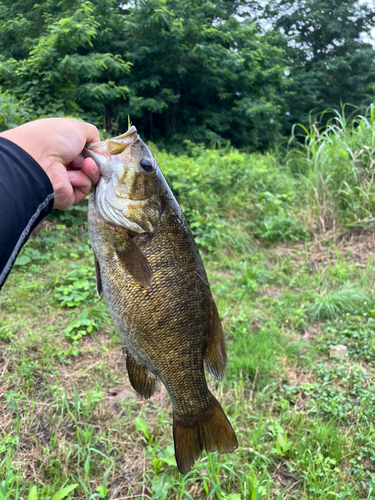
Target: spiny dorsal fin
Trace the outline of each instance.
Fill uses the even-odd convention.
[[[146,399],[150,398],[155,392],[156,386],[157,377],[153,374],[143,365],[139,363],[127,352],[126,364],[130,381],[132,386],[137,393]]]
[[[121,242],[114,245],[119,262],[125,273],[131,276],[137,283],[146,288],[150,288],[153,278],[153,273],[148,261],[147,258],[139,247],[128,234],[127,234]]]
[[[206,368],[212,376],[219,380],[223,378],[224,373],[227,363],[227,357],[223,331],[218,313],[217,307],[213,300],[211,300],[210,309],[210,332],[206,339],[206,349],[203,356]]]

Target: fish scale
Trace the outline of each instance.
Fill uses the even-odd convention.
[[[153,156],[132,127],[133,131],[111,140],[110,148],[118,154],[105,156],[105,142],[89,146],[86,151],[106,174],[107,179],[101,180],[89,201],[88,217],[90,238],[96,261],[98,292],[103,293],[116,327],[125,345],[129,378],[134,388],[144,397],[150,397],[154,391],[157,378],[164,384],[171,398],[174,416],[173,427],[176,459],[179,470],[184,473],[190,469],[202,450],[225,452],[232,452],[237,446],[237,438],[220,405],[207,387],[204,366],[217,378],[221,379],[227,362],[223,333],[202,261],[187,223]],[[121,179],[116,191],[127,194],[126,210],[122,213],[116,213],[115,224],[107,221],[113,207],[101,212],[102,204],[107,202],[105,189],[110,190],[117,179]],[[122,164],[123,171],[116,171],[116,178],[110,178],[111,161],[115,170]],[[149,170],[143,173],[141,159]],[[121,206],[121,198],[115,200],[116,207]],[[108,195],[108,200],[114,200],[112,190]],[[148,195],[149,204],[142,198],[137,197]],[[95,202],[100,189],[100,203]],[[122,216],[125,223],[120,224]]]

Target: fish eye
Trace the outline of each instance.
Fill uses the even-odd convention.
[[[144,171],[149,172],[153,170],[153,166],[151,161],[150,160],[146,158],[142,158],[141,162],[140,160],[140,165]]]

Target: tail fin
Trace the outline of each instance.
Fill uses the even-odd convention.
[[[237,438],[229,421],[223,411],[219,402],[212,395],[212,404],[207,412],[193,421],[186,421],[178,418],[174,412],[173,425],[173,430],[176,460],[179,471],[183,474],[190,470],[203,449],[209,452],[217,451],[220,453],[233,452],[238,446]]]

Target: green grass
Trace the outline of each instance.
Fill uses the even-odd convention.
[[[135,395],[129,383],[119,338],[103,301],[96,298],[93,258],[84,220],[85,204],[63,213],[55,213],[36,232],[21,253],[0,296],[0,499],[57,500],[64,497],[74,499],[173,499],[261,500],[372,499],[375,494],[375,386],[375,302],[373,294],[374,270],[371,249],[375,247],[375,233],[368,223],[364,232],[343,233],[346,222],[349,227],[352,215],[338,204],[335,227],[340,227],[340,235],[320,232],[316,208],[307,206],[306,182],[284,166],[280,166],[273,156],[246,155],[230,150],[202,151],[176,158],[159,151],[159,161],[186,212],[201,249],[226,336],[230,364],[221,383],[207,376],[213,393],[220,400],[238,435],[240,447],[232,455],[203,454],[191,471],[182,477],[177,471],[173,451],[171,404],[162,386],[149,402]],[[349,357],[341,359],[329,358],[330,345],[345,344]],[[372,138],[368,117],[354,130],[368,141]]]
[[[71,494],[72,498],[89,499],[98,494],[106,498],[211,498],[224,499],[327,498],[327,491],[334,498],[367,498],[373,483],[372,419],[375,413],[375,395],[371,383],[375,357],[372,327],[375,307],[366,273],[372,266],[362,267],[345,258],[343,248],[339,264],[332,259],[314,273],[308,264],[313,255],[301,245],[253,249],[250,259],[240,253],[229,257],[223,250],[204,258],[226,332],[230,363],[223,384],[210,380],[213,391],[221,401],[238,434],[240,447],[233,455],[206,454],[186,476],[180,476],[175,467],[171,426],[171,408],[164,390],[149,402],[144,402],[129,388],[120,341],[102,303],[96,300],[94,277],[88,270],[92,261],[90,250],[74,229],[60,228],[55,235],[54,257],[38,263],[42,272],[34,277],[27,262],[14,268],[2,294],[0,331],[1,355],[0,475],[4,498],[27,498],[31,488],[36,485],[38,498],[51,498],[53,494],[69,485],[78,485]],[[317,286],[331,298],[343,291],[350,276],[356,283],[348,310],[341,303],[331,316],[318,316],[316,303]],[[79,339],[63,333],[83,317],[89,317],[93,310],[95,326],[90,332],[84,324]],[[347,344],[350,358],[343,361],[329,359],[329,344]],[[50,240],[51,234],[43,233],[30,241],[22,254],[29,254],[43,245],[44,234]],[[71,295],[73,283],[77,299],[71,304],[64,299],[63,286]],[[81,288],[82,278],[90,283],[88,296],[86,285]],[[306,341],[302,336],[311,329],[312,333]]]
[[[323,234],[330,231],[338,231],[342,226],[351,227],[363,227],[374,222],[374,207],[375,199],[374,182],[375,140],[375,104],[371,104],[364,115],[352,119],[346,117],[347,111],[343,105],[342,113],[333,112],[334,117],[329,120],[325,129],[312,121],[308,129],[300,125],[295,127],[291,141],[292,148],[289,153],[289,162],[292,169],[299,172],[301,180],[304,186],[303,191],[307,208],[306,223],[308,227]],[[302,145],[296,139],[301,131],[304,141]]]

